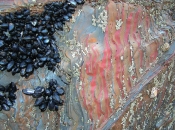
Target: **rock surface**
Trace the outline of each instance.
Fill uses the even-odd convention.
[[[22,78],[18,75],[13,76],[7,72],[0,72],[0,84],[6,85],[10,82],[14,82],[18,85],[17,100],[13,110],[12,108],[10,112],[0,111],[0,127],[3,129],[10,129],[14,130],[21,129],[35,129],[39,130],[44,129],[70,129],[74,130],[85,129],[115,129],[161,129],[159,128],[169,129],[173,128],[175,119],[174,114],[174,109],[175,69],[175,50],[174,33],[175,21],[171,20],[171,15],[172,1],[162,3],[158,1],[152,1],[152,8],[149,3],[133,1],[114,2],[109,0],[96,5],[94,1],[90,3],[86,2],[84,6],[78,8],[75,14],[70,22],[64,26],[64,31],[57,32],[55,35],[62,59],[60,67],[54,73],[44,68],[35,71],[28,79]],[[47,84],[50,79],[56,79],[60,86],[65,89],[65,102],[63,107],[59,108],[59,113],[47,111],[43,113],[33,106],[35,100],[28,96],[22,94],[22,89],[29,88],[34,88],[37,86],[43,86]],[[14,3],[19,6],[26,2],[28,3],[36,1],[15,0],[13,1],[6,1],[8,7]],[[163,52],[161,48],[163,44],[168,42],[170,45],[169,51]],[[30,7],[33,9],[38,7]],[[155,10],[158,10],[157,14]]]

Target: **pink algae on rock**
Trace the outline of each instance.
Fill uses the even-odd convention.
[[[99,126],[110,118],[110,116],[128,100],[130,93],[134,88],[145,73],[153,66],[157,63],[158,55],[158,49],[163,43],[163,36],[161,35],[166,35],[166,32],[160,33],[156,27],[155,27],[151,17],[143,6],[130,4],[126,3],[114,3],[113,1],[109,0],[105,7],[105,11],[107,11],[107,15],[108,17],[103,39],[99,43],[99,40],[94,32],[86,36],[86,46],[89,46],[89,52],[85,58],[84,63],[81,68],[81,74],[80,79],[82,82],[82,88],[80,91],[80,99],[82,99],[82,103],[88,114],[93,123],[97,121]],[[116,28],[116,24],[119,20],[122,21],[121,26]],[[149,38],[153,35],[149,32],[155,31],[153,33],[157,38],[153,39]]]

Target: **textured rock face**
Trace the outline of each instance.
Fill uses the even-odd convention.
[[[9,112],[0,111],[1,128],[6,129],[51,129],[103,129],[105,130],[110,128],[115,130],[122,129],[162,129],[173,129],[175,117],[174,116],[174,87],[175,89],[174,62],[175,58],[174,53],[175,48],[174,33],[175,22],[171,18],[171,11],[165,9],[171,8],[173,1],[164,1],[164,7],[158,0],[155,4],[153,1],[146,3],[143,1],[132,1],[114,2],[110,0],[101,3],[100,5],[92,6],[93,2],[91,3],[86,2],[86,4],[78,9],[75,14],[70,23],[66,24],[64,31],[56,33],[57,42],[62,58],[61,67],[57,69],[54,73],[44,68],[37,70],[28,79],[22,78],[18,75],[13,76],[9,73],[5,72],[0,73],[1,78],[0,83],[5,85],[12,81],[18,85],[17,100],[14,108]],[[31,97],[26,96],[22,94],[22,89],[27,88],[33,88],[40,85],[47,85],[49,79],[57,79],[57,80],[62,87],[66,90],[65,103],[58,113],[48,111],[41,113],[38,108],[33,107],[34,101]],[[6,1],[7,5],[14,3],[17,5],[23,5],[26,3],[34,3],[35,1],[14,0],[16,1]],[[149,4],[152,2],[152,6]]]

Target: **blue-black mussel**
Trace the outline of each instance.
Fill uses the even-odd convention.
[[[39,107],[39,110],[40,108],[41,112],[44,112],[48,107],[48,110],[53,111],[57,111],[59,110],[59,106],[62,106],[64,102],[60,96],[64,95],[65,92],[63,88],[58,85],[57,80],[53,79],[52,78],[49,82],[49,84],[47,88],[46,88],[42,86],[38,86],[34,89],[28,88],[22,90],[22,91],[25,95],[32,96],[34,98],[36,98],[34,105],[35,107]]]
[[[31,15],[31,10],[24,8],[15,12],[8,13],[4,16],[0,15],[0,70],[2,71],[6,70],[14,75],[18,73],[23,77],[27,77],[31,75],[34,71],[40,67],[47,66],[50,71],[55,71],[55,66],[62,61],[61,60],[58,48],[55,42],[55,39],[53,35],[56,31],[62,31],[64,25],[66,21],[69,21],[75,11],[75,9],[79,4],[83,4],[85,0],[67,0],[64,2],[50,2],[45,4],[43,12],[39,14]]]
[[[11,107],[12,107],[15,102],[16,98],[17,98],[15,93],[17,90],[16,84],[13,82],[11,82],[11,83],[4,87],[3,85],[0,85],[0,112],[1,110],[8,111],[9,111]]]

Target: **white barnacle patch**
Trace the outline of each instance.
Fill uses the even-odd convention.
[[[95,26],[96,26],[96,19],[94,15],[92,15],[92,25]]]
[[[129,112],[130,112],[129,121],[131,123],[135,121],[133,120],[135,120],[133,116],[134,116],[134,108],[136,104],[136,101],[135,101],[131,103],[131,106]]]
[[[150,98],[154,98],[157,97],[158,92],[158,88],[157,87],[153,87],[151,91]]]
[[[147,94],[149,95],[150,94],[149,90],[146,90]]]
[[[72,50],[74,49],[74,45],[70,45],[69,47],[71,51]]]
[[[172,69],[174,66],[174,59],[168,67],[168,69]]]
[[[71,51],[72,57],[75,58],[77,53],[78,52]]]
[[[154,77],[154,82],[155,86],[158,86],[159,84],[158,77],[156,77],[158,76]]]
[[[99,124],[99,120],[97,120],[96,123],[96,128],[98,128]]]
[[[168,81],[171,81],[172,70],[171,70],[168,75]]]
[[[138,28],[141,28],[143,26],[139,25],[138,24]]]
[[[139,68],[139,73],[142,74],[143,74],[143,69],[141,68]]]
[[[122,56],[120,58],[123,62],[124,57]]]
[[[97,19],[93,14],[92,17],[92,24],[93,26],[97,26],[101,28],[104,33],[105,31],[105,29],[107,25],[107,19],[108,15],[107,17],[107,11],[104,9],[99,15]]]
[[[124,85],[123,89],[125,97],[126,99],[128,96],[128,94],[125,86]]]
[[[121,28],[121,27],[123,23],[122,19],[118,19],[120,20],[116,20],[116,27],[115,25],[117,31],[118,30]]]
[[[66,44],[68,47],[72,56],[72,58],[75,58],[76,57],[81,59],[83,53],[84,56],[88,54],[86,53],[89,53],[88,47],[83,47],[83,43],[80,43],[80,42],[76,40],[77,34],[77,33],[75,30],[73,34],[73,39],[68,40],[67,39]]]
[[[119,102],[122,107],[126,102],[126,98],[121,98],[123,97],[119,96]]]
[[[78,10],[78,16],[80,16],[80,15],[82,11],[83,10]]]
[[[164,52],[168,51],[170,47],[169,43],[165,42],[167,43],[164,43],[161,47],[162,51]]]
[[[157,76],[155,77],[154,78],[154,83],[155,87],[160,87],[158,88],[162,87],[166,79],[167,71],[164,73],[162,73],[161,78],[159,81]]]
[[[132,59],[132,63],[128,70],[129,73],[130,71],[130,75],[133,76],[134,74],[135,67],[134,62]]]
[[[110,108],[113,109],[115,104],[114,102],[113,91],[113,85],[111,84],[109,88],[109,92],[110,104]]]

